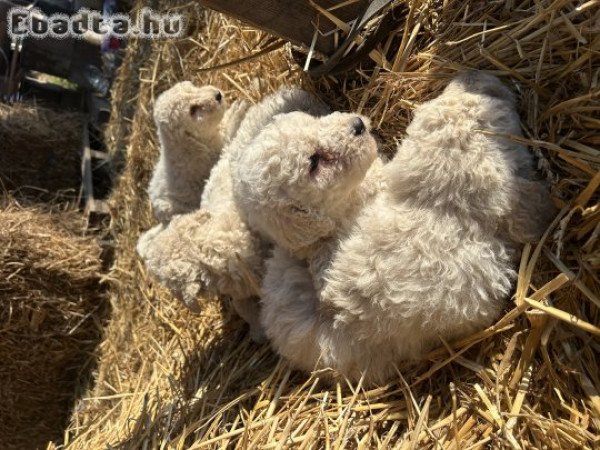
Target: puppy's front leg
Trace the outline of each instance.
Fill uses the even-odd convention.
[[[288,359],[295,368],[308,371],[315,369],[321,358],[321,350],[319,344],[319,323],[318,300],[311,276],[305,263],[291,256],[284,250],[276,247],[273,256],[266,264],[266,271],[262,287],[261,322],[273,348],[280,354]]]

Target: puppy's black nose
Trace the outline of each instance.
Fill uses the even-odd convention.
[[[216,95],[215,97],[216,101],[220,103],[223,97],[221,92],[219,91]]]
[[[360,117],[356,117],[352,122],[352,128],[355,136],[358,136],[363,134],[366,128],[364,123],[362,119]]]

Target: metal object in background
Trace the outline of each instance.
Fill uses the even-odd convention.
[[[356,48],[353,53],[348,51],[350,47],[356,40],[361,32],[367,25],[372,20],[382,13],[392,2],[392,0],[371,0],[364,8],[354,21],[348,33],[341,44],[337,47],[335,51],[326,58],[324,62],[317,65],[308,71],[311,75],[316,76],[347,71],[353,67],[369,54],[381,41],[385,39],[394,27],[394,18],[390,10],[382,18],[375,32],[364,39]]]
[[[321,17],[317,9],[307,0],[198,0],[201,5],[221,12],[292,42],[310,47],[315,35],[315,29],[319,30],[314,45],[315,50],[327,55],[336,49],[338,37],[334,33],[337,27],[328,19]],[[364,0],[358,0],[354,2],[345,2],[344,6],[335,8],[341,2],[333,0],[316,0],[319,5],[326,9],[334,7],[333,12],[340,20],[347,22],[355,19],[368,1]]]
[[[383,40],[387,37],[393,28],[395,21],[391,12],[393,0],[359,0],[342,2],[329,0],[224,0],[198,0],[202,5],[224,13],[308,49],[307,61],[305,68],[311,75],[316,76],[345,71],[353,67],[363,59]],[[366,36],[360,36],[367,27],[370,31]],[[316,51],[322,62],[313,58]]]

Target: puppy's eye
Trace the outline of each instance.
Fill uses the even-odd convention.
[[[199,105],[192,105],[190,108],[190,115],[194,117],[198,116],[200,115],[202,111],[202,107]]]
[[[316,171],[319,165],[320,159],[321,159],[319,153],[314,153],[316,154],[311,155],[309,159],[309,173],[312,174]]]

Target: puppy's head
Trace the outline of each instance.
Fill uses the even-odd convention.
[[[466,95],[494,98],[515,106],[516,100],[514,92],[497,77],[480,70],[468,70],[459,73],[452,79],[445,89],[443,95],[460,97]]]
[[[182,129],[194,135],[202,135],[209,133],[216,132],[225,110],[225,100],[221,91],[213,86],[196,87],[188,80],[177,84],[161,94],[156,101],[154,109],[154,118],[158,128],[175,129]]]
[[[251,225],[277,243],[292,249],[307,245],[331,232],[333,220],[344,208],[344,203],[363,179],[377,152],[376,142],[369,130],[370,124],[367,118],[354,114],[336,112],[322,117],[315,117],[299,111],[280,115],[256,137],[250,145],[242,151],[236,170],[236,196]]]

